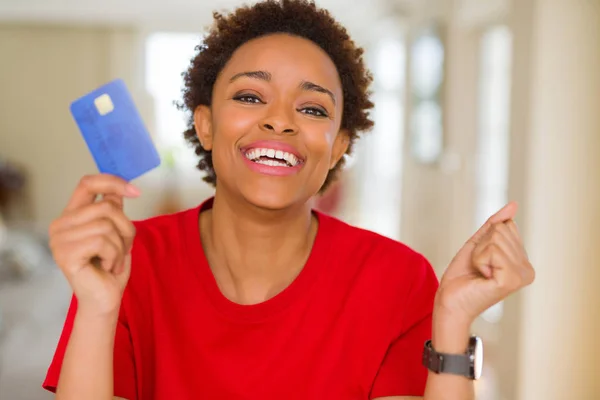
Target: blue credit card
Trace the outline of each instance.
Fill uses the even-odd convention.
[[[123,80],[117,79],[102,86],[88,94],[74,101],[70,107],[71,112],[92,155],[100,172],[112,174],[129,181],[138,177],[160,165],[160,157],[145,125]]]

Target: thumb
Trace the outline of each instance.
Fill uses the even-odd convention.
[[[112,194],[107,194],[103,195],[103,199],[111,202],[115,204],[118,208],[122,210],[123,208],[123,197],[115,194],[110,193]]]
[[[114,272],[114,273],[117,278],[123,285],[124,286],[127,282],[129,278],[131,270],[131,254],[127,254],[124,258],[122,263]]]
[[[493,225],[505,222],[512,219],[516,216],[518,205],[515,201],[511,201],[490,217],[488,219],[470,239],[469,242],[473,242],[475,244],[479,243],[483,237]]]
[[[481,240],[493,225],[513,219],[516,215],[518,204],[512,200],[490,217],[488,219],[473,235],[463,246],[459,251],[454,258],[454,261],[463,264],[471,261],[471,255],[476,246]]]
[[[505,222],[515,218],[518,208],[518,203],[515,201],[510,201],[503,207],[497,212],[488,219],[494,224]]]

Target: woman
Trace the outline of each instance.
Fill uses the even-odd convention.
[[[215,14],[216,23],[200,47],[185,77],[184,103],[192,115],[186,138],[194,145],[207,181],[216,185],[215,196],[193,209],[132,224],[122,212],[123,199],[141,194],[134,186],[106,174],[82,178],[63,214],[50,227],[53,255],[74,290],[74,299],[44,387],[57,392],[58,399],[263,399],[363,399],[424,397],[428,400],[474,398],[471,379],[447,373],[431,374],[420,363],[425,341],[433,336],[433,348],[442,353],[463,354],[468,346],[470,324],[479,313],[534,279],[513,220],[517,208],[512,202],[491,218],[454,258],[439,286],[432,268],[422,256],[401,244],[311,210],[311,198],[331,183],[360,132],[371,127],[367,88],[371,80],[363,65],[362,52],[327,12],[306,1],[265,1],[226,16]]]

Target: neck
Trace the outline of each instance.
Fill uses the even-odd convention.
[[[254,304],[262,302],[276,295],[288,286],[299,274],[308,258],[317,230],[317,221],[311,214],[310,203],[283,210],[264,210],[240,200],[232,200],[233,196],[224,195],[217,190],[211,210],[202,214],[200,227],[203,245],[210,267],[223,294],[232,301],[242,304]]]

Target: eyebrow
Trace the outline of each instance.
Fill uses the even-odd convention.
[[[245,72],[241,72],[236,74],[231,78],[230,79],[230,83],[242,77],[246,77],[256,79],[263,80],[269,82],[270,82],[272,77],[270,73],[265,71],[247,71]]]
[[[313,91],[323,93],[328,95],[332,100],[334,105],[336,104],[336,100],[335,96],[332,91],[329,90],[321,86],[309,81],[303,81],[300,85],[299,87],[304,90],[309,91]]]
[[[244,71],[236,74],[230,78],[230,83],[240,78],[245,77],[249,78],[262,80],[267,82],[271,82],[272,76],[269,72],[265,71]],[[299,86],[300,89],[307,91],[312,91],[327,94],[332,100],[334,104],[336,104],[336,100],[335,96],[332,91],[312,82],[308,81],[302,81]]]

